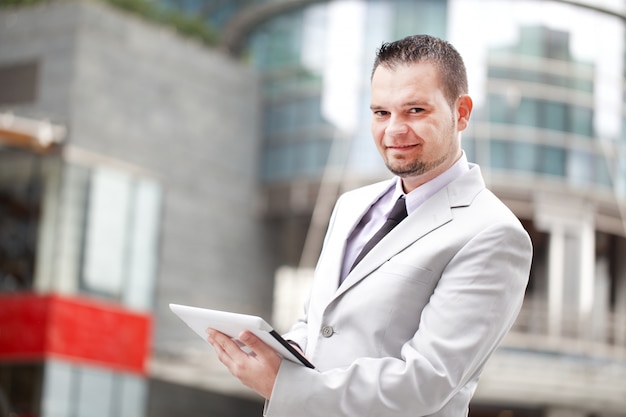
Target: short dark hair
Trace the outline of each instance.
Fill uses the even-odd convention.
[[[469,92],[465,65],[459,52],[447,41],[428,35],[412,35],[396,41],[382,44],[377,52],[372,71],[372,78],[376,69],[381,66],[392,69],[401,64],[409,64],[421,62],[432,62],[438,69],[445,96],[452,107],[458,97]]]

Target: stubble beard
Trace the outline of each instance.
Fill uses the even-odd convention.
[[[395,175],[401,178],[405,178],[415,176],[420,176],[433,170],[445,162],[448,155],[444,155],[435,161],[426,162],[419,160],[407,161],[405,164],[404,161],[395,161],[400,163],[394,163],[386,159],[385,163],[388,169]]]

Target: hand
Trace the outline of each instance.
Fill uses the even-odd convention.
[[[249,331],[242,332],[238,338],[253,352],[249,354],[243,351],[236,342],[226,335],[213,329],[207,329],[208,341],[215,349],[219,360],[225,365],[232,375],[238,379],[245,385],[255,391],[266,399],[270,398],[275,381],[282,359],[274,350]]]

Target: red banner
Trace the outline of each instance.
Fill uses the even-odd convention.
[[[145,374],[146,364],[150,349],[150,337],[151,319],[149,315],[125,310],[120,306],[90,299],[55,295],[40,295],[29,293],[0,294],[0,361],[15,360],[32,360],[56,357],[70,361],[102,366],[119,370]]]

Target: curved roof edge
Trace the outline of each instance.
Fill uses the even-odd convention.
[[[312,4],[325,2],[329,0],[281,0],[267,3],[257,4],[244,8],[235,14],[225,25],[222,31],[219,47],[230,54],[235,56],[240,53],[246,36],[257,26],[275,16],[281,14]]]
[[[270,2],[258,4],[243,8],[234,15],[224,26],[219,44],[219,48],[236,57],[241,51],[246,37],[251,32],[259,25],[277,15],[301,8],[311,4],[327,2],[330,0],[279,0]],[[579,7],[583,7],[592,10],[620,18],[626,22],[626,8],[622,10],[617,10],[592,4],[591,1],[575,0],[553,0],[555,1]]]

